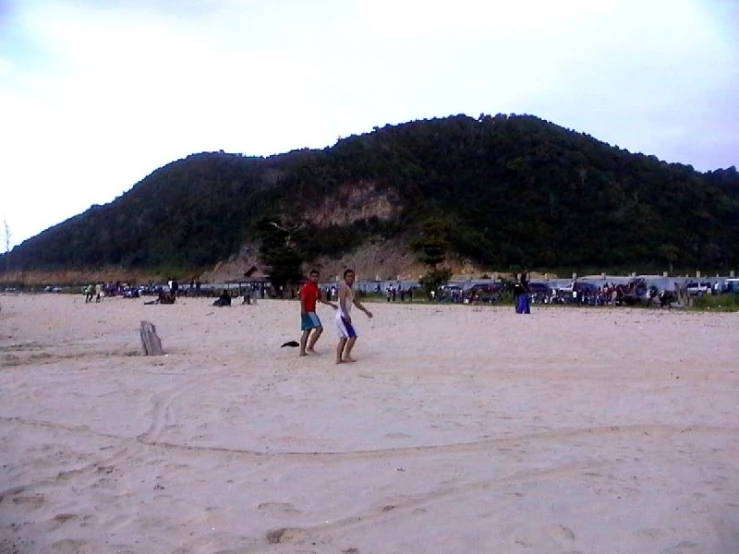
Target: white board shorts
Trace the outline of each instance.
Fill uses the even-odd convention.
[[[342,338],[350,339],[351,338],[356,338],[358,335],[354,326],[353,323],[349,323],[345,316],[339,312],[335,317],[337,337]]]

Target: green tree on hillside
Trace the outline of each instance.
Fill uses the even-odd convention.
[[[438,269],[438,265],[445,261],[449,248],[449,243],[447,239],[448,227],[445,221],[438,217],[432,217],[422,222],[420,236],[412,242],[412,246],[417,253],[419,261],[428,267],[428,271],[420,280],[420,284],[424,287],[427,297],[431,297],[431,292],[436,290],[441,286],[447,283],[451,277],[451,271],[447,268]]]
[[[296,246],[296,238],[302,228],[302,224],[285,224],[278,219],[265,217],[256,226],[259,243],[259,255],[261,260],[268,268],[268,275],[273,286],[279,291],[286,291],[289,284],[298,283],[302,278],[302,272],[301,267],[304,261],[304,257]]]
[[[419,237],[412,241],[412,247],[418,254],[418,258],[421,263],[435,270],[439,264],[445,261],[449,248],[449,243],[447,239],[448,229],[446,222],[438,217],[431,217],[422,223]]]

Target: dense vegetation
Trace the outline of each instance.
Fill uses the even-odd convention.
[[[24,242],[10,252],[0,266],[15,269],[81,268],[114,265],[135,268],[203,268],[236,253],[244,242],[262,237],[265,220],[301,226],[292,243],[305,260],[321,254],[338,255],[375,236],[401,236],[413,244],[430,220],[445,230],[444,247],[494,270],[524,266],[540,268],[597,266],[606,269],[629,265],[663,267],[726,268],[739,266],[739,175],[734,167],[701,174],[689,166],[664,163],[652,156],[634,154],[531,116],[459,116],[388,126],[365,135],[349,137],[322,151],[304,150],[262,159],[220,152],[197,154],[158,169],[109,205],[97,206]],[[391,190],[402,211],[394,220],[364,219],[348,225],[316,226],[301,215],[336,195],[338,188],[371,182],[378,191]]]

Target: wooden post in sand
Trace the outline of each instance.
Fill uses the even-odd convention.
[[[156,332],[155,326],[151,322],[145,321],[141,321],[140,335],[145,355],[164,355],[161,344],[161,341]]]

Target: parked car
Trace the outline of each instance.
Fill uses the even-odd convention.
[[[500,283],[486,283],[482,284],[477,284],[473,285],[465,291],[465,302],[472,302],[493,303],[500,300],[504,286]]]
[[[467,289],[467,293],[487,293],[489,294],[498,293],[502,291],[504,287],[501,283],[487,283],[485,284],[477,284],[473,285]]]
[[[439,290],[438,300],[449,302],[462,302],[463,298],[463,292],[461,287],[457,285],[443,285]]]
[[[729,278],[731,279],[726,279],[722,286],[721,291],[723,293],[735,294],[739,294],[739,279],[733,278]]]
[[[530,282],[528,283],[530,298],[533,303],[542,303],[547,302],[551,293],[551,289],[546,283],[536,282]]]
[[[712,290],[712,284],[709,282],[690,282],[687,286],[687,290],[689,295],[694,296],[702,296],[706,294],[710,294]]]

